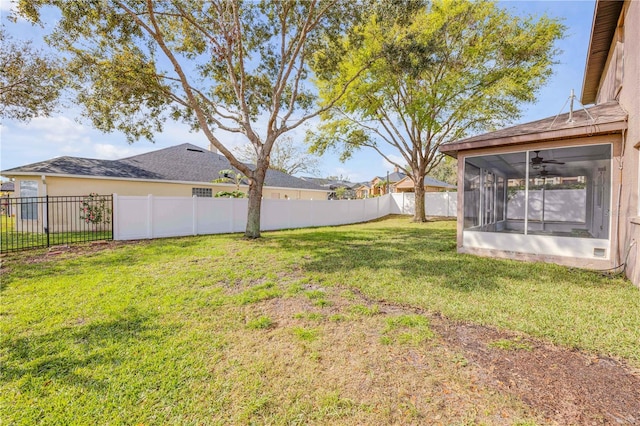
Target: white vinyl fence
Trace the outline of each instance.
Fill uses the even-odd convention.
[[[457,192],[427,192],[425,195],[425,212],[427,216],[457,217]],[[391,214],[406,214],[413,215],[415,211],[415,193],[392,193],[393,200]]]
[[[585,222],[587,208],[586,189],[578,189],[544,190],[529,190],[528,220],[565,221]],[[525,191],[516,191],[509,199],[507,207],[508,219],[524,219],[526,202]]]
[[[246,226],[248,199],[189,197],[129,196],[119,196],[114,193],[114,240],[145,239],[194,235],[243,232]],[[338,225],[363,222],[379,218],[391,214],[413,214],[413,205],[408,194],[393,194],[375,198],[356,200],[284,200],[262,199],[261,230],[271,230]],[[456,193],[434,193],[425,203],[427,207],[427,215],[456,216],[455,205],[451,208],[451,203],[455,204]],[[433,206],[438,203],[443,203],[447,207],[437,208]]]

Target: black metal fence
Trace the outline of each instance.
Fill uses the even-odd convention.
[[[94,193],[86,196],[55,196],[10,198],[4,197],[0,198],[0,252],[4,253],[28,249],[102,240],[113,240],[113,195],[99,195]]]

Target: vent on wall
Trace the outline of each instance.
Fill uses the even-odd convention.
[[[594,248],[593,253],[594,257],[603,258],[607,257],[606,256],[606,249],[604,248]]]

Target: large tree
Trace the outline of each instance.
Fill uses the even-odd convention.
[[[563,26],[557,21],[544,16],[538,18],[513,16],[490,1],[436,0],[430,2],[406,1],[413,10],[409,14],[406,7],[381,8],[360,27],[359,45],[344,41],[347,52],[334,69],[324,68],[318,71],[318,87],[325,106],[334,105],[322,117],[324,121],[317,132],[310,136],[314,149],[320,153],[331,147],[342,150],[342,158],[348,158],[356,149],[367,147],[376,151],[389,162],[404,170],[414,182],[416,199],[415,221],[425,221],[424,196],[424,177],[443,160],[439,150],[441,144],[464,137],[472,132],[491,130],[519,117],[521,104],[534,101],[536,92],[550,76],[555,55],[554,42],[562,36]],[[349,88],[348,93],[336,103],[332,102],[340,88],[358,74],[364,63],[373,63]],[[393,160],[398,152],[402,157],[401,163]],[[403,4],[401,0],[390,4]]]
[[[67,70],[77,78],[78,98],[95,127],[104,131],[122,130],[132,142],[142,137],[152,139],[154,133],[160,132],[167,116],[184,120],[203,133],[234,167],[249,178],[249,210],[245,235],[250,238],[259,238],[262,190],[272,148],[278,138],[312,118],[333,104],[326,96],[324,106],[318,107],[312,89],[307,82],[314,61],[331,62],[341,50],[338,42],[363,10],[349,0],[296,0],[274,1],[210,0],[110,0],[88,1],[46,0],[19,0],[20,14],[35,22],[40,22],[42,9],[48,5],[56,7],[61,15],[53,33],[48,39],[52,45],[70,54]],[[239,161],[224,142],[227,133],[243,134],[256,152],[256,165],[251,166]],[[335,99],[341,98],[350,82],[346,78],[334,92]],[[313,52],[328,52],[314,57]]]
[[[57,58],[51,56],[38,49],[34,48],[30,42],[15,40],[6,32],[5,27],[0,26],[0,118],[5,118],[26,121],[38,116],[47,116],[53,113],[58,106],[65,80],[63,70]]]

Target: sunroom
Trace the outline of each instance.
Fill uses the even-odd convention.
[[[614,261],[612,254],[617,224],[618,187],[622,184],[616,171],[623,131],[626,127],[626,114],[615,102],[470,138],[443,146],[440,151],[458,158],[458,248],[460,252],[491,256],[547,261],[581,267],[608,268]]]

